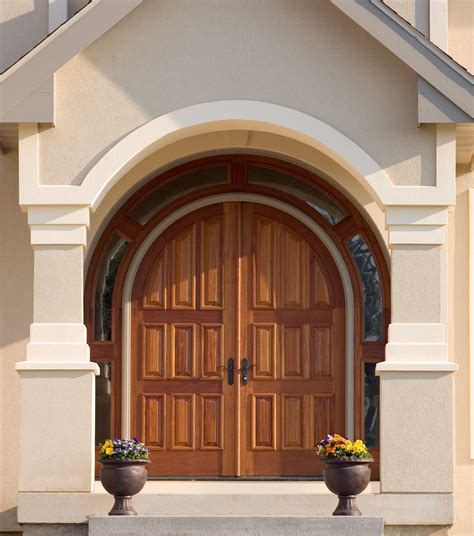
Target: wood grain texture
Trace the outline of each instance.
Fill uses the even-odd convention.
[[[172,259],[171,265],[172,309],[194,309],[196,305],[196,226],[192,225],[173,238],[171,243]]]
[[[201,225],[201,264],[200,268],[201,280],[201,309],[221,309],[225,306],[223,299],[224,295],[223,286],[224,282],[223,271],[223,216],[204,220]]]
[[[165,324],[145,324],[143,327],[143,335],[144,343],[143,347],[144,353],[142,357],[142,377],[150,379],[159,378],[166,379],[166,350],[167,338],[166,333],[167,329]]]
[[[223,451],[201,451],[200,398],[196,399],[196,438],[194,451],[170,451],[170,429],[167,436],[168,446],[160,453],[165,459],[152,457],[150,475],[217,475],[258,474],[258,467],[265,467],[266,475],[280,475],[282,464],[290,468],[294,462],[292,450],[279,450],[279,463],[266,458],[268,452],[261,452],[247,460],[245,454],[250,440],[242,423],[250,421],[245,389],[230,388],[222,380],[226,372],[219,368],[220,376],[203,376],[214,372],[214,358],[204,367],[203,325],[223,325],[224,364],[229,356],[248,357],[252,361],[253,344],[252,325],[275,324],[277,336],[274,375],[267,380],[275,382],[277,417],[277,426],[282,426],[282,394],[294,396],[332,395],[339,392],[343,375],[339,367],[328,366],[327,352],[319,353],[319,358],[304,363],[305,380],[289,377],[285,382],[294,382],[287,390],[282,384],[281,325],[299,325],[308,331],[309,345],[327,347],[323,337],[309,336],[313,327],[341,326],[344,321],[344,298],[334,285],[331,262],[323,246],[310,237],[308,229],[297,228],[277,211],[258,210],[258,217],[274,223],[274,248],[265,256],[275,258],[274,265],[279,270],[261,275],[268,282],[261,289],[262,307],[251,309],[255,299],[250,281],[236,267],[251,271],[251,254],[241,255],[244,245],[239,237],[254,236],[255,230],[245,225],[244,219],[232,204],[208,207],[203,213],[186,216],[162,234],[141,266],[134,285],[132,305],[132,433],[140,434],[142,430],[141,394],[157,396],[184,393],[222,393],[225,397],[226,425],[224,431],[225,447]],[[85,316],[92,361],[112,363],[112,435],[120,437],[122,369],[122,298],[126,275],[133,257],[150,232],[163,218],[182,206],[208,195],[237,191],[261,194],[289,203],[315,221],[331,238],[347,265],[355,293],[354,323],[355,367],[355,430],[358,437],[363,434],[364,383],[363,364],[383,360],[387,329],[390,318],[390,277],[386,259],[375,235],[355,206],[323,179],[293,164],[261,156],[223,155],[186,163],[161,174],[134,193],[117,212],[105,229],[91,258],[85,285]],[[377,342],[363,342],[363,296],[357,271],[345,245],[346,240],[356,234],[362,234],[374,255],[381,281],[384,306],[384,340]],[[344,207],[349,216],[333,227],[303,201],[269,187],[250,185],[245,177],[248,165],[258,165],[282,171],[316,186]],[[164,207],[143,226],[130,217],[131,209],[163,184],[183,173],[216,165],[227,165],[229,172],[229,183],[183,195]],[[117,232],[131,242],[117,273],[112,304],[112,340],[94,341],[94,314],[96,281],[111,237]],[[197,333],[194,378],[171,379],[171,324],[195,324]],[[146,325],[165,324],[167,328],[165,367],[168,379],[160,379],[160,366],[154,357],[149,357],[145,367],[145,337],[140,327]],[[206,262],[202,229],[207,226],[208,244],[218,242],[215,222],[223,217],[222,305],[219,306],[218,269],[205,278],[202,268],[204,261],[211,267],[220,254],[216,251],[210,251]],[[298,459],[298,473],[308,475],[320,472],[321,468],[306,448]],[[303,242],[311,259],[306,275],[300,275],[301,262],[295,260]],[[333,333],[330,351],[339,356],[344,352],[344,338],[338,335],[339,331]],[[332,399],[334,415],[344,415],[344,399],[338,395]],[[264,377],[257,380],[255,367],[251,372],[251,382],[263,392],[269,392]],[[178,237],[181,260],[172,260],[172,241]],[[283,247],[296,253],[284,263],[278,249]],[[194,253],[184,239],[194,225]],[[310,403],[307,397],[306,430],[312,429]],[[312,381],[317,390],[302,389],[307,381]],[[296,273],[296,278],[288,284],[287,272]],[[166,403],[168,426],[171,414],[169,399]],[[301,291],[305,284],[304,304],[301,308]],[[276,441],[282,446],[282,434],[279,430]],[[147,368],[152,374],[144,379]],[[183,271],[176,275],[178,264]],[[311,442],[306,434],[307,448]],[[148,276],[149,288],[144,288]]]
[[[187,379],[191,380],[194,376],[196,356],[196,324],[171,324],[171,353],[170,358],[171,378],[176,379]]]

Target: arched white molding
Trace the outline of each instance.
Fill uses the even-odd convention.
[[[150,121],[124,137],[105,154],[88,173],[80,187],[82,199],[87,200],[95,211],[109,190],[136,164],[163,146],[197,134],[238,129],[269,132],[293,138],[314,147],[328,155],[355,176],[369,192],[381,207],[387,204],[400,204],[400,200],[394,202],[394,191],[403,187],[395,187],[387,174],[370,155],[353,141],[325,122],[293,109],[265,102],[233,100],[198,104],[174,111]],[[412,187],[411,194],[415,193]]]
[[[327,233],[313,220],[307,215],[291,205],[279,200],[259,194],[243,193],[227,193],[205,197],[180,208],[162,220],[147,236],[137,251],[128,269],[125,282],[122,299],[123,308],[122,319],[123,326],[122,333],[122,405],[121,432],[123,437],[130,437],[131,425],[130,419],[131,413],[131,324],[132,316],[131,299],[133,286],[141,263],[147,252],[159,236],[171,225],[184,216],[200,208],[228,201],[237,201],[258,203],[273,207],[289,214],[307,226],[324,244],[333,258],[340,274],[343,285],[345,298],[346,378],[346,435],[352,438],[354,434],[354,295],[350,276],[343,257]]]
[[[95,210],[113,186],[136,164],[162,147],[195,135],[221,131],[250,130],[276,134],[297,140],[326,154],[350,173],[358,180],[382,209],[386,206],[445,206],[455,203],[454,163],[455,159],[455,129],[444,125],[438,125],[436,143],[436,186],[396,186],[374,158],[352,140],[325,122],[293,109],[278,105],[257,101],[230,100],[197,104],[174,111],[152,120],[127,135],[102,156],[86,176],[81,185],[40,185],[38,163],[39,147],[38,125],[30,124],[20,125],[19,132],[20,166],[20,205],[24,207],[39,205],[63,205],[88,206]]]

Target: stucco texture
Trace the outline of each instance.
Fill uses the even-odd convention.
[[[14,530],[19,528],[16,522],[16,509],[18,482],[19,436],[19,377],[14,367],[15,362],[25,359],[26,349],[33,312],[33,254],[30,244],[26,213],[22,213],[18,204],[18,153],[10,151],[0,157],[0,326],[0,446],[1,450],[0,463],[0,530]]]
[[[474,73],[474,8],[472,0],[449,0],[448,5],[448,51],[450,55],[471,73]]]
[[[94,164],[117,140],[144,123],[171,111],[197,103],[229,99],[260,100],[289,107],[323,120],[356,142],[377,160],[396,184],[429,185],[434,182],[434,128],[430,126],[417,127],[417,81],[414,73],[327,1],[257,2],[242,0],[233,2],[199,1],[146,1],[56,74],[56,128],[43,126],[40,135],[40,178],[44,184],[79,184]],[[291,34],[291,40],[281,38]]]
[[[467,231],[469,227],[468,218],[469,211],[468,200],[468,189],[474,187],[474,173],[466,169],[458,169],[457,188],[457,203],[449,218],[449,298],[449,349],[450,359],[459,363],[459,372],[454,375],[454,401],[455,407],[454,430],[454,496],[455,522],[449,532],[450,536],[465,536],[474,534],[474,460],[470,459],[469,431],[474,422],[469,409],[469,389],[474,387],[469,385],[469,318],[468,309],[469,305],[468,272],[469,266],[468,259],[469,249],[468,245],[469,235]]]

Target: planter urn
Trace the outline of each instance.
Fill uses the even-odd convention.
[[[334,516],[360,516],[361,512],[357,506],[356,501],[356,496],[364,491],[370,482],[371,471],[369,465],[374,459],[366,459],[334,458],[332,459],[322,459],[323,465],[323,478],[326,485],[330,491],[338,496],[339,502],[333,513]]]
[[[147,460],[107,459],[99,460],[102,467],[100,479],[105,490],[109,493],[114,496],[115,502],[108,515],[138,515],[132,504],[132,497],[140,492],[143,488],[147,479],[147,465],[151,462]]]

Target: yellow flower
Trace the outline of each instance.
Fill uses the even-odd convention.
[[[107,455],[112,455],[114,451],[114,449],[110,447],[105,449],[107,450],[105,451]]]

